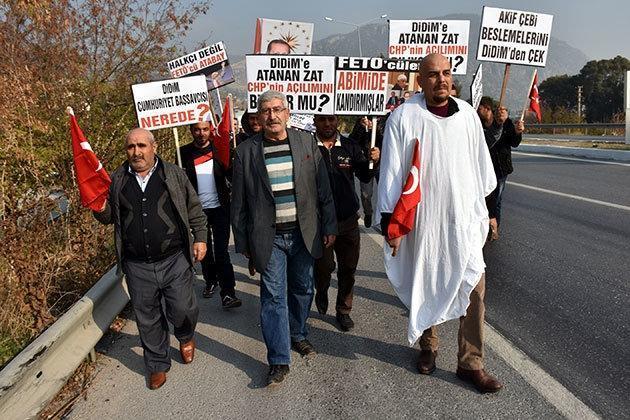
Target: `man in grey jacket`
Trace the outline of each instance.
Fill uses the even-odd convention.
[[[236,251],[251,259],[256,270],[261,273],[261,328],[268,352],[267,356],[270,367],[267,382],[270,386],[282,382],[289,370],[291,346],[304,357],[316,352],[306,337],[308,332],[306,324],[313,297],[313,269],[314,259],[322,257],[323,247],[330,247],[334,243],[337,225],[332,194],[326,169],[316,143],[312,135],[286,128],[290,110],[285,97],[281,92],[267,91],[258,98],[258,114],[263,131],[237,147],[233,166],[233,191],[231,212]]]
[[[194,333],[198,315],[198,309],[192,286],[194,275],[193,263],[204,258],[206,251],[207,230],[205,217],[198,197],[182,169],[161,159],[156,155],[157,145],[151,131],[137,128],[127,134],[125,142],[127,161],[113,173],[108,198],[102,210],[94,213],[96,219],[103,224],[114,224],[115,246],[119,272],[125,273],[144,353],[144,362],[149,375],[149,388],[156,389],[164,385],[171,362],[169,354],[170,345],[167,319],[173,324],[175,336],[179,340],[181,357],[184,363],[192,363],[195,348]]]

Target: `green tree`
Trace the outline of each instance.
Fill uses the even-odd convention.
[[[580,82],[584,87],[584,94],[586,109],[586,120],[589,122],[608,122],[616,114],[623,111],[624,79],[626,71],[630,70],[630,62],[627,58],[620,56],[616,56],[615,58],[606,60],[590,61],[582,68],[578,77]]]
[[[566,75],[553,76],[546,79],[540,84],[539,89],[541,102],[544,108],[553,112],[561,108],[565,110],[572,109],[577,109],[577,87],[579,83],[578,75],[570,76]]]
[[[89,211],[81,208],[74,179],[68,119],[64,112],[66,106],[72,106],[87,137],[108,170],[114,169],[123,158],[122,142],[125,132],[137,124],[130,89],[130,84],[169,77],[165,63],[181,53],[174,47],[180,44],[195,18],[208,10],[207,3],[195,0],[188,2],[168,0],[9,0],[0,3],[0,185],[0,280],[0,366],[26,343],[68,308],[112,264],[111,231],[93,220]],[[48,220],[49,213],[58,204],[49,198],[51,191],[62,191],[69,202],[69,212],[53,223]],[[158,140],[167,134],[157,132]],[[161,150],[169,150],[168,145],[162,144]]]

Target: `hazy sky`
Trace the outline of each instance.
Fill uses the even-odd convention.
[[[622,55],[630,59],[630,0],[573,1],[569,0],[539,0],[521,1],[509,0],[482,2],[472,0],[440,1],[334,0],[287,1],[273,0],[253,1],[231,0],[214,0],[208,15],[199,17],[192,29],[189,38],[191,45],[208,38],[210,42],[224,41],[229,55],[252,53],[256,17],[286,20],[293,20],[315,23],[314,36],[315,41],[337,33],[346,33],[354,30],[351,26],[323,21],[324,16],[359,24],[384,14],[393,19],[415,19],[430,18],[455,13],[473,13],[481,15],[482,5],[546,13],[554,15],[552,35],[579,49],[592,59],[602,59]]]

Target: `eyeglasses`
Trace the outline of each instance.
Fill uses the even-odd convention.
[[[273,108],[269,108],[260,110],[260,113],[264,115],[277,115],[286,110],[288,108],[284,107],[271,107]]]

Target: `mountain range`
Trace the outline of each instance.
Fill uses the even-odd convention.
[[[549,47],[546,68],[538,68],[539,83],[548,77],[565,74],[572,75],[578,73],[588,60],[587,56],[580,50],[553,36],[553,29]],[[443,20],[470,20],[468,65],[467,74],[454,77],[462,86],[461,98],[467,100],[470,96],[470,86],[474,74],[480,62],[475,60],[481,20],[480,15],[470,14],[450,14],[444,16],[426,19]],[[512,116],[519,115],[526,101],[533,67],[512,65],[510,71],[510,77],[507,85],[505,103],[511,111]],[[356,30],[348,33],[332,35],[313,42],[312,54],[317,55],[348,56],[358,56],[358,39]],[[387,57],[389,29],[386,21],[361,26],[361,45],[364,56],[378,56]],[[499,99],[505,65],[500,63],[483,62],[483,86],[484,94]],[[243,56],[230,58],[235,74],[236,82],[221,89],[226,93],[232,93],[237,98],[245,98],[246,86],[245,60]]]

